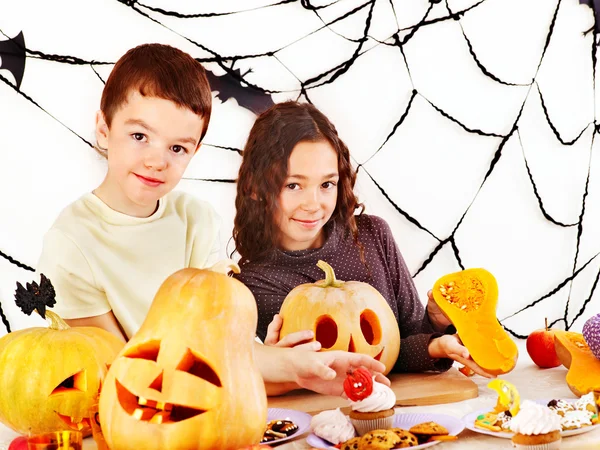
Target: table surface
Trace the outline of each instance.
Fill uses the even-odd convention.
[[[521,399],[574,398],[565,381],[566,369],[562,366],[551,369],[540,369],[532,363],[525,349],[525,341],[519,341],[519,360],[515,369],[510,373],[499,377],[513,383],[519,391]],[[496,404],[497,394],[486,386],[489,380],[474,375],[473,380],[478,386],[480,395],[476,398],[455,403],[431,406],[411,407],[396,407],[396,413],[412,412],[445,414],[460,418],[473,411],[481,409],[491,408]],[[474,449],[512,449],[511,440],[476,433],[466,429],[459,436],[458,441],[450,442],[442,442],[432,447],[437,450]],[[584,434],[564,438],[561,445],[561,449],[583,450],[588,449],[600,449],[600,428]],[[295,440],[284,443],[276,447],[279,450],[305,450],[311,448],[306,442],[307,433]],[[18,435],[0,423],[0,450],[7,450],[10,441]],[[96,445],[90,437],[84,440],[83,450],[96,450]]]

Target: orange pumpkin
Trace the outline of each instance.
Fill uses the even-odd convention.
[[[174,273],[159,288],[145,320],[139,330],[131,339],[110,368],[101,394],[99,408],[101,425],[105,440],[112,450],[131,449],[233,449],[260,442],[265,428],[267,413],[266,395],[263,381],[254,360],[253,346],[257,319],[257,308],[251,292],[240,282],[214,270],[203,270],[188,268]],[[226,267],[239,272],[238,266],[231,262]]]
[[[498,375],[508,373],[515,367],[518,356],[518,349],[515,343],[504,330],[498,321],[496,314],[498,295],[498,287],[495,277],[485,269],[475,268],[446,275],[436,281],[432,292],[434,300],[455,326],[458,334],[464,345],[468,350],[473,360],[488,373]]]
[[[21,434],[35,434],[61,430],[80,430],[86,435],[90,434],[89,410],[93,404],[97,403],[102,381],[109,365],[124,346],[124,342],[103,329],[91,327],[79,327],[71,328],[55,313],[44,308],[54,304],[54,292],[49,280],[43,276],[39,286],[35,283],[27,283],[27,291],[19,284],[17,291],[17,303],[27,315],[35,310],[49,321],[49,327],[35,327],[12,332],[0,338],[0,421]]]
[[[320,342],[323,350],[342,350],[369,355],[382,362],[386,367],[386,375],[392,369],[398,357],[400,348],[400,334],[397,321],[388,303],[378,291],[367,283],[352,281],[345,282],[336,279],[333,268],[323,260],[316,265],[325,272],[326,279],[315,282],[299,285],[288,294],[283,303],[280,312],[283,322],[280,332],[280,340],[292,333],[303,330],[313,330],[316,340]]]

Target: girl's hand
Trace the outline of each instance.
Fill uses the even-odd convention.
[[[487,372],[474,362],[469,353],[468,349],[464,347],[458,335],[454,334],[455,335],[445,335],[431,340],[428,347],[429,353],[432,358],[449,358],[454,360],[473,370],[476,373],[487,378],[495,378],[496,376]]]
[[[326,395],[340,396],[344,393],[343,384],[349,369],[362,366],[366,368],[375,376],[375,380],[388,386],[390,385],[390,380],[381,373],[385,370],[384,364],[366,355],[341,351],[328,351],[324,352],[304,352],[292,361],[297,384],[301,387]]]
[[[432,292],[430,289],[427,294],[428,298],[427,308],[426,309],[431,323],[436,331],[442,332],[452,323],[449,319],[437,304],[433,298]]]
[[[313,341],[314,337],[313,331],[309,330],[299,331],[288,335],[279,341],[280,330],[284,321],[278,313],[273,318],[272,322],[269,324],[264,342],[265,345],[281,347],[292,347],[305,350],[313,351],[317,351],[321,349],[321,344],[317,341]]]

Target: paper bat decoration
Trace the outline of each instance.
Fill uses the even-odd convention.
[[[4,41],[0,41],[0,56],[1,60],[0,65],[0,69],[5,69],[10,71],[15,79],[17,89],[20,89],[24,73],[26,60],[25,41],[22,31],[16,37]]]
[[[241,84],[238,78],[229,73],[227,73],[221,76],[217,76],[210,71],[206,70],[207,77],[212,91],[218,91],[217,98],[224,103],[230,98],[234,98],[237,102],[239,106],[249,110],[255,114],[260,114],[274,104],[270,95],[264,92],[251,87],[247,87]],[[239,69],[232,71],[241,77]]]
[[[600,34],[600,0],[579,0],[580,5],[581,4],[585,4],[594,10],[595,18],[594,34]]]

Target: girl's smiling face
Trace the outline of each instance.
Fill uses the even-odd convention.
[[[323,227],[331,217],[337,204],[339,174],[338,169],[338,155],[334,149],[328,141],[322,140],[315,142],[307,141],[299,142],[293,149],[288,162],[287,176],[279,196],[279,208],[276,214],[275,221],[279,230],[279,248],[290,251],[321,247],[324,243]]]

